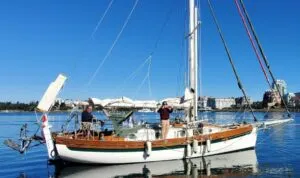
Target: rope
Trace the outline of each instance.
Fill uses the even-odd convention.
[[[97,31],[99,27],[102,23],[107,13],[111,7],[114,1],[115,0],[111,0],[105,11],[100,19],[97,24],[96,27],[95,27],[93,32],[92,33],[90,38],[93,39],[94,39],[94,36]]]
[[[210,0],[208,0],[208,2],[211,14],[214,20],[214,22],[217,27],[217,29],[223,44],[225,49],[230,63],[236,79],[239,88],[242,92],[247,103],[251,111],[251,113],[254,119],[254,121],[258,121],[257,120],[256,116],[255,116],[252,108],[250,102],[247,97],[246,92],[244,89],[240,79],[238,75],[230,53],[227,45],[223,35],[219,24],[217,19],[213,8]]]
[[[266,72],[260,56],[253,39],[251,34],[249,30],[244,17],[241,10],[239,5],[237,1],[238,0],[235,0],[235,3],[237,7],[238,11],[243,23],[245,28],[250,41],[253,49],[258,60],[261,68],[263,72],[267,82],[270,88],[271,90],[272,88],[272,87],[269,80],[268,76]]]
[[[111,53],[118,41],[127,25],[139,1],[140,0],[136,0],[130,12],[121,29],[113,43],[105,56],[95,71],[87,84],[87,86],[90,86],[92,82],[105,62],[111,54]]]
[[[243,2],[243,0],[240,0],[241,5],[244,13],[246,17],[248,23],[250,27],[257,44],[261,55],[269,72],[272,79],[275,84],[277,90],[281,98],[283,104],[289,117],[291,117],[291,115],[287,106],[287,105],[284,100],[283,97],[280,92],[277,83],[276,85],[276,80],[271,69],[271,67],[268,61],[261,44],[259,39],[257,35],[253,25],[248,14],[246,10],[246,8]]]

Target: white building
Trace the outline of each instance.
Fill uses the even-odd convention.
[[[288,106],[295,107],[295,96],[297,96],[293,93],[289,93],[285,96],[285,100]]]
[[[248,106],[248,103],[249,102],[250,106],[253,102],[250,97],[247,97],[247,100],[245,98],[245,97],[242,96],[242,97],[235,98],[236,105],[237,107]],[[248,101],[248,102],[246,101],[249,100]]]
[[[287,93],[287,85],[285,81],[283,80],[276,80],[276,84],[275,86],[275,83],[273,83],[273,88],[276,92],[277,90],[276,86],[277,85],[280,93],[282,95],[280,96],[285,96]]]
[[[203,96],[204,97],[199,97],[198,106],[201,108],[207,108],[208,106],[208,101],[209,97]]]
[[[236,105],[235,98],[209,98],[208,101],[209,108],[210,107],[214,109],[218,109],[229,108],[233,106],[234,105]]]

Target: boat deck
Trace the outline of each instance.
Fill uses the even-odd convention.
[[[205,144],[207,140],[211,140],[211,142],[214,142],[227,140],[248,134],[252,131],[253,127],[249,124],[244,125],[239,125],[232,127],[221,127],[213,125],[204,125],[202,132],[195,133],[193,137],[187,137],[186,134],[180,135],[186,130],[181,128],[170,128],[169,135],[174,131],[173,137],[165,139],[166,140],[160,139],[146,140],[148,139],[140,140],[136,139],[130,140],[125,137],[120,137],[112,134],[110,135],[105,135],[101,139],[99,136],[91,135],[88,137],[78,134],[77,136],[73,133],[67,133],[60,135],[54,135],[54,139],[56,144],[60,144],[65,145],[70,148],[91,149],[144,149],[146,142],[151,140],[153,149],[161,147],[170,147],[186,145],[188,143],[192,143],[192,141],[196,139],[200,144]],[[147,132],[146,128],[143,132]],[[180,132],[180,134],[176,133]]]

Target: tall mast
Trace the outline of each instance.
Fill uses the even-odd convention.
[[[198,22],[197,13],[197,7],[195,7],[195,1],[193,0],[189,0],[189,80],[190,78],[189,85],[190,91],[194,92],[193,93],[193,97],[191,107],[192,105],[192,116],[190,117],[190,121],[192,121],[196,120],[197,116],[198,100],[198,84],[197,86],[198,78],[198,57],[197,48],[198,44],[197,43],[197,26]]]
[[[195,46],[195,56],[194,61],[195,71],[194,73],[195,83],[194,90],[195,88],[194,101],[194,107],[192,108],[195,108],[194,113],[194,120],[197,120],[198,116],[198,15],[197,17],[198,12],[198,8],[196,5],[195,9],[194,14],[194,21],[195,27],[194,34],[195,38],[194,42]]]

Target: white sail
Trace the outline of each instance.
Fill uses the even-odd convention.
[[[62,88],[67,78],[67,77],[61,74],[59,74],[55,81],[50,84],[43,96],[37,107],[38,110],[42,112],[46,112],[49,111],[52,106],[53,105],[56,98],[58,94]]]

